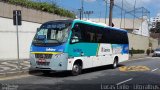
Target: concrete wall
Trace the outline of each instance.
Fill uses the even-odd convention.
[[[114,27],[119,28],[128,29],[132,29],[133,31],[133,26],[135,30],[136,29],[140,29],[139,28],[141,25],[143,21],[142,19],[135,19],[136,20],[133,19],[125,18],[124,20],[124,17],[121,21],[121,18],[113,18],[112,20],[114,24]],[[100,18],[92,18],[89,20],[97,22],[105,23],[105,19],[103,18],[98,19]],[[107,17],[106,22],[107,26],[109,24],[109,20]],[[133,20],[134,20],[134,27],[133,25]]]
[[[22,18],[24,21],[28,21],[40,23],[45,23],[43,22],[49,21],[63,19],[68,19],[70,18],[59,16],[57,15],[52,13],[42,12],[38,10],[33,9],[19,6],[6,3],[2,2],[0,2],[0,17],[13,18],[13,10],[21,10],[22,12]]]
[[[13,21],[12,19],[4,18],[0,17],[0,60],[5,59],[16,59],[17,57],[17,45],[16,32],[16,28],[17,27],[13,26]],[[21,60],[23,58],[28,58],[29,56],[30,45],[34,35],[36,31],[36,28],[40,26],[41,24],[30,22],[23,21],[22,24],[24,25],[20,26],[19,27],[19,35],[20,51],[20,56]]]
[[[149,43],[152,43],[152,49],[154,49],[158,47],[158,40],[156,39],[151,38],[144,36],[134,34],[128,33],[129,40],[129,44],[130,48],[129,46],[130,50],[133,46],[133,49],[147,50],[149,47]]]
[[[149,38],[150,42],[151,44],[152,42],[152,49],[155,49],[159,47],[159,44],[158,39]]]
[[[19,26],[19,34],[20,52],[20,59],[29,58],[29,51],[31,42],[36,31],[36,27],[37,29],[41,24],[42,23],[49,21],[56,20],[64,19],[68,19],[70,18],[59,16],[57,15],[52,13],[42,12],[41,11],[28,8],[19,6],[6,3],[0,1],[0,60],[11,59],[17,59],[17,45],[16,32],[16,28],[17,27],[13,26],[13,19],[12,21],[13,15],[13,10],[21,10],[22,12],[22,17],[23,23],[22,21],[22,26]]]

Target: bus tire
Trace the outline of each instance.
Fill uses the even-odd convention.
[[[46,75],[50,74],[51,71],[49,70],[42,70],[41,72]]]
[[[114,61],[112,65],[113,70],[114,69],[118,67],[118,57],[116,57],[115,56]]]
[[[73,76],[77,76],[77,75],[81,74],[82,68],[82,66],[77,63],[75,63],[72,68],[72,71],[71,72]]]

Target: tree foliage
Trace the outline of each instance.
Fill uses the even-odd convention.
[[[44,2],[36,2],[29,0],[1,0],[3,1],[7,2],[6,1],[11,4],[23,6],[29,8],[33,8],[34,9],[43,11],[56,14],[62,16],[68,17],[71,18],[75,18],[75,14],[74,14],[71,12],[65,9],[59,7],[55,4],[52,4]]]
[[[160,22],[156,22],[156,27],[155,28],[151,28],[150,31],[152,33],[160,33]]]

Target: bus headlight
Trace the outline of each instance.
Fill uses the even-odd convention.
[[[63,55],[63,53],[59,54],[55,54],[55,57],[59,57]]]

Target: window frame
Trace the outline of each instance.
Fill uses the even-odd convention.
[[[127,32],[114,29],[115,28],[104,27],[93,25],[88,24],[79,22],[78,22],[74,24],[74,26],[78,24],[80,29],[80,31],[79,31],[81,36],[81,40],[80,38],[79,43],[84,43],[82,42],[89,43],[102,43],[117,44],[127,44],[129,43],[128,38]],[[91,41],[91,35],[89,39],[88,38],[86,38],[90,36],[86,34],[89,32],[93,33],[93,41]],[[101,34],[101,38],[97,35]],[[98,38],[102,39],[100,40],[96,39]],[[72,35],[74,33],[73,31]],[[81,29],[82,28],[84,29]]]

